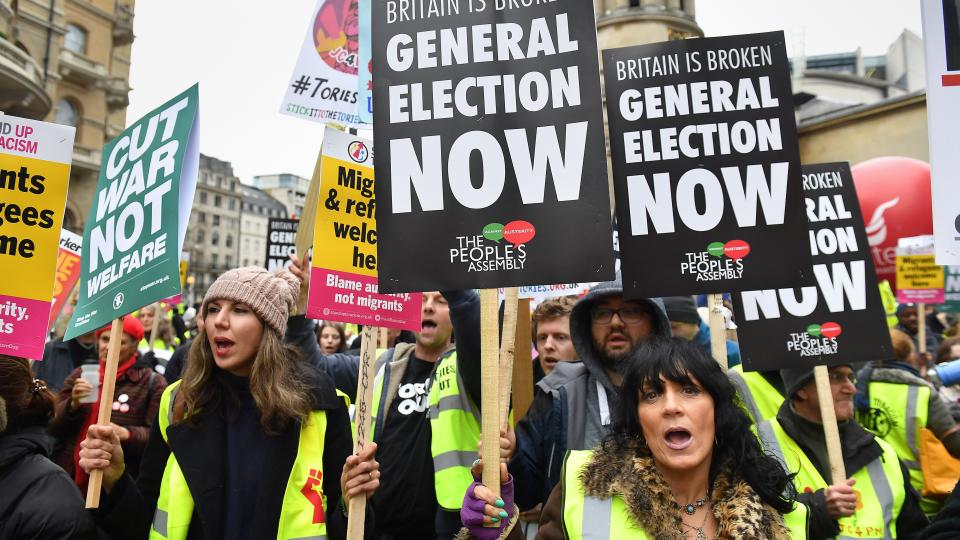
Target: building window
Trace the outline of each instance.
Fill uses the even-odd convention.
[[[243,266],[249,266],[249,259],[246,259],[246,257],[243,261]]]
[[[228,207],[231,211],[236,209],[236,200],[234,199],[230,199],[228,202]]]
[[[64,39],[64,48],[72,52],[83,55],[86,55],[87,34],[86,30],[79,26],[74,24],[67,24]]]
[[[204,212],[200,212],[199,211],[198,216],[199,223],[204,224],[206,224],[206,215]]]
[[[201,204],[206,204],[207,202],[207,192],[203,191],[201,191],[199,195],[199,199]]]
[[[225,247],[230,248],[232,247],[233,241],[232,235],[228,234],[227,233],[225,240]]]
[[[221,196],[219,195],[215,195],[214,198],[214,206],[217,207],[221,207]]]
[[[204,242],[205,240],[205,236],[204,231],[205,230],[201,229],[197,231],[196,236],[196,242],[199,244]]]
[[[211,257],[211,264],[214,268],[218,267],[219,258],[218,254],[212,254]]]
[[[219,245],[219,233],[216,231],[214,231],[211,236],[211,243],[214,247],[215,246]],[[212,256],[216,257],[216,254]]]
[[[59,124],[77,127],[79,122],[80,116],[79,109],[71,100],[64,98],[58,102],[55,122]]]
[[[232,268],[233,264],[232,263],[232,256],[230,255],[226,255],[225,258],[225,266],[228,268]]]

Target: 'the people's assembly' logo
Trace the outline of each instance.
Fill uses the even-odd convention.
[[[685,254],[686,260],[680,264],[680,271],[682,275],[696,275],[696,281],[711,281],[737,279],[742,277],[744,266],[743,260],[750,252],[750,246],[745,240],[731,240],[727,242],[711,242],[705,251],[689,252]]]
[[[450,263],[468,264],[468,272],[483,272],[503,270],[523,270],[526,258],[526,244],[536,236],[536,230],[533,224],[522,220],[515,220],[506,224],[490,223],[483,227],[481,235],[456,236],[457,246],[450,248]],[[509,244],[501,244],[504,239]]]
[[[810,324],[804,332],[791,333],[786,345],[787,350],[793,352],[799,352],[801,357],[828,355],[835,355],[838,351],[838,344],[837,337],[842,333],[842,327],[836,322],[826,322],[821,324]]]

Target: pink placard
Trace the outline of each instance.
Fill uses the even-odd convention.
[[[417,332],[421,331],[421,295],[407,293],[395,294],[377,294],[377,279],[369,276],[323,269],[315,267],[311,271],[311,285],[309,291],[307,318],[409,330]]]
[[[899,303],[919,303],[940,304],[945,302],[945,293],[944,289],[900,289],[897,293],[897,299]]]
[[[38,360],[42,358],[47,329],[46,325],[52,305],[50,301],[34,300],[4,295],[0,295],[0,354],[10,354],[16,356]]]

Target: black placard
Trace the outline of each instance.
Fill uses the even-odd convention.
[[[442,2],[374,2],[373,10],[374,119],[379,275],[380,292],[393,293],[426,290],[494,287],[608,280],[614,276],[608,189],[593,3],[582,1],[533,2],[529,7],[502,0],[453,0]]]
[[[893,355],[886,319],[854,183],[847,163],[805,165],[802,170],[806,214],[809,222],[808,239],[804,247],[812,256],[811,274],[815,277],[816,285],[797,289],[775,289],[742,292],[733,295],[744,370],[766,370],[890,359]]]
[[[809,267],[809,255],[803,248],[806,223],[803,216],[799,155],[789,72],[782,31],[770,33],[677,41],[607,50],[603,54],[610,139],[625,294],[640,297],[711,293],[771,287],[798,286],[811,282],[802,270]]]
[[[270,272],[282,268],[288,268],[290,264],[289,255],[295,253],[295,239],[299,221],[295,219],[271,218],[268,221],[265,266]]]

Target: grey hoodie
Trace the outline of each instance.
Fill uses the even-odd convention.
[[[565,386],[571,413],[568,417],[567,432],[567,449],[572,450],[592,449],[607,434],[610,421],[610,411],[614,409],[619,389],[612,383],[594,346],[591,329],[591,311],[596,303],[605,298],[624,294],[619,273],[615,281],[598,284],[574,306],[570,318],[570,330],[572,341],[580,359],[578,363],[560,362],[550,374],[537,384],[543,391],[558,396],[559,387]],[[671,328],[662,300],[657,298],[639,300],[649,305],[655,314],[654,336],[670,338]],[[606,399],[600,400],[601,387]]]

